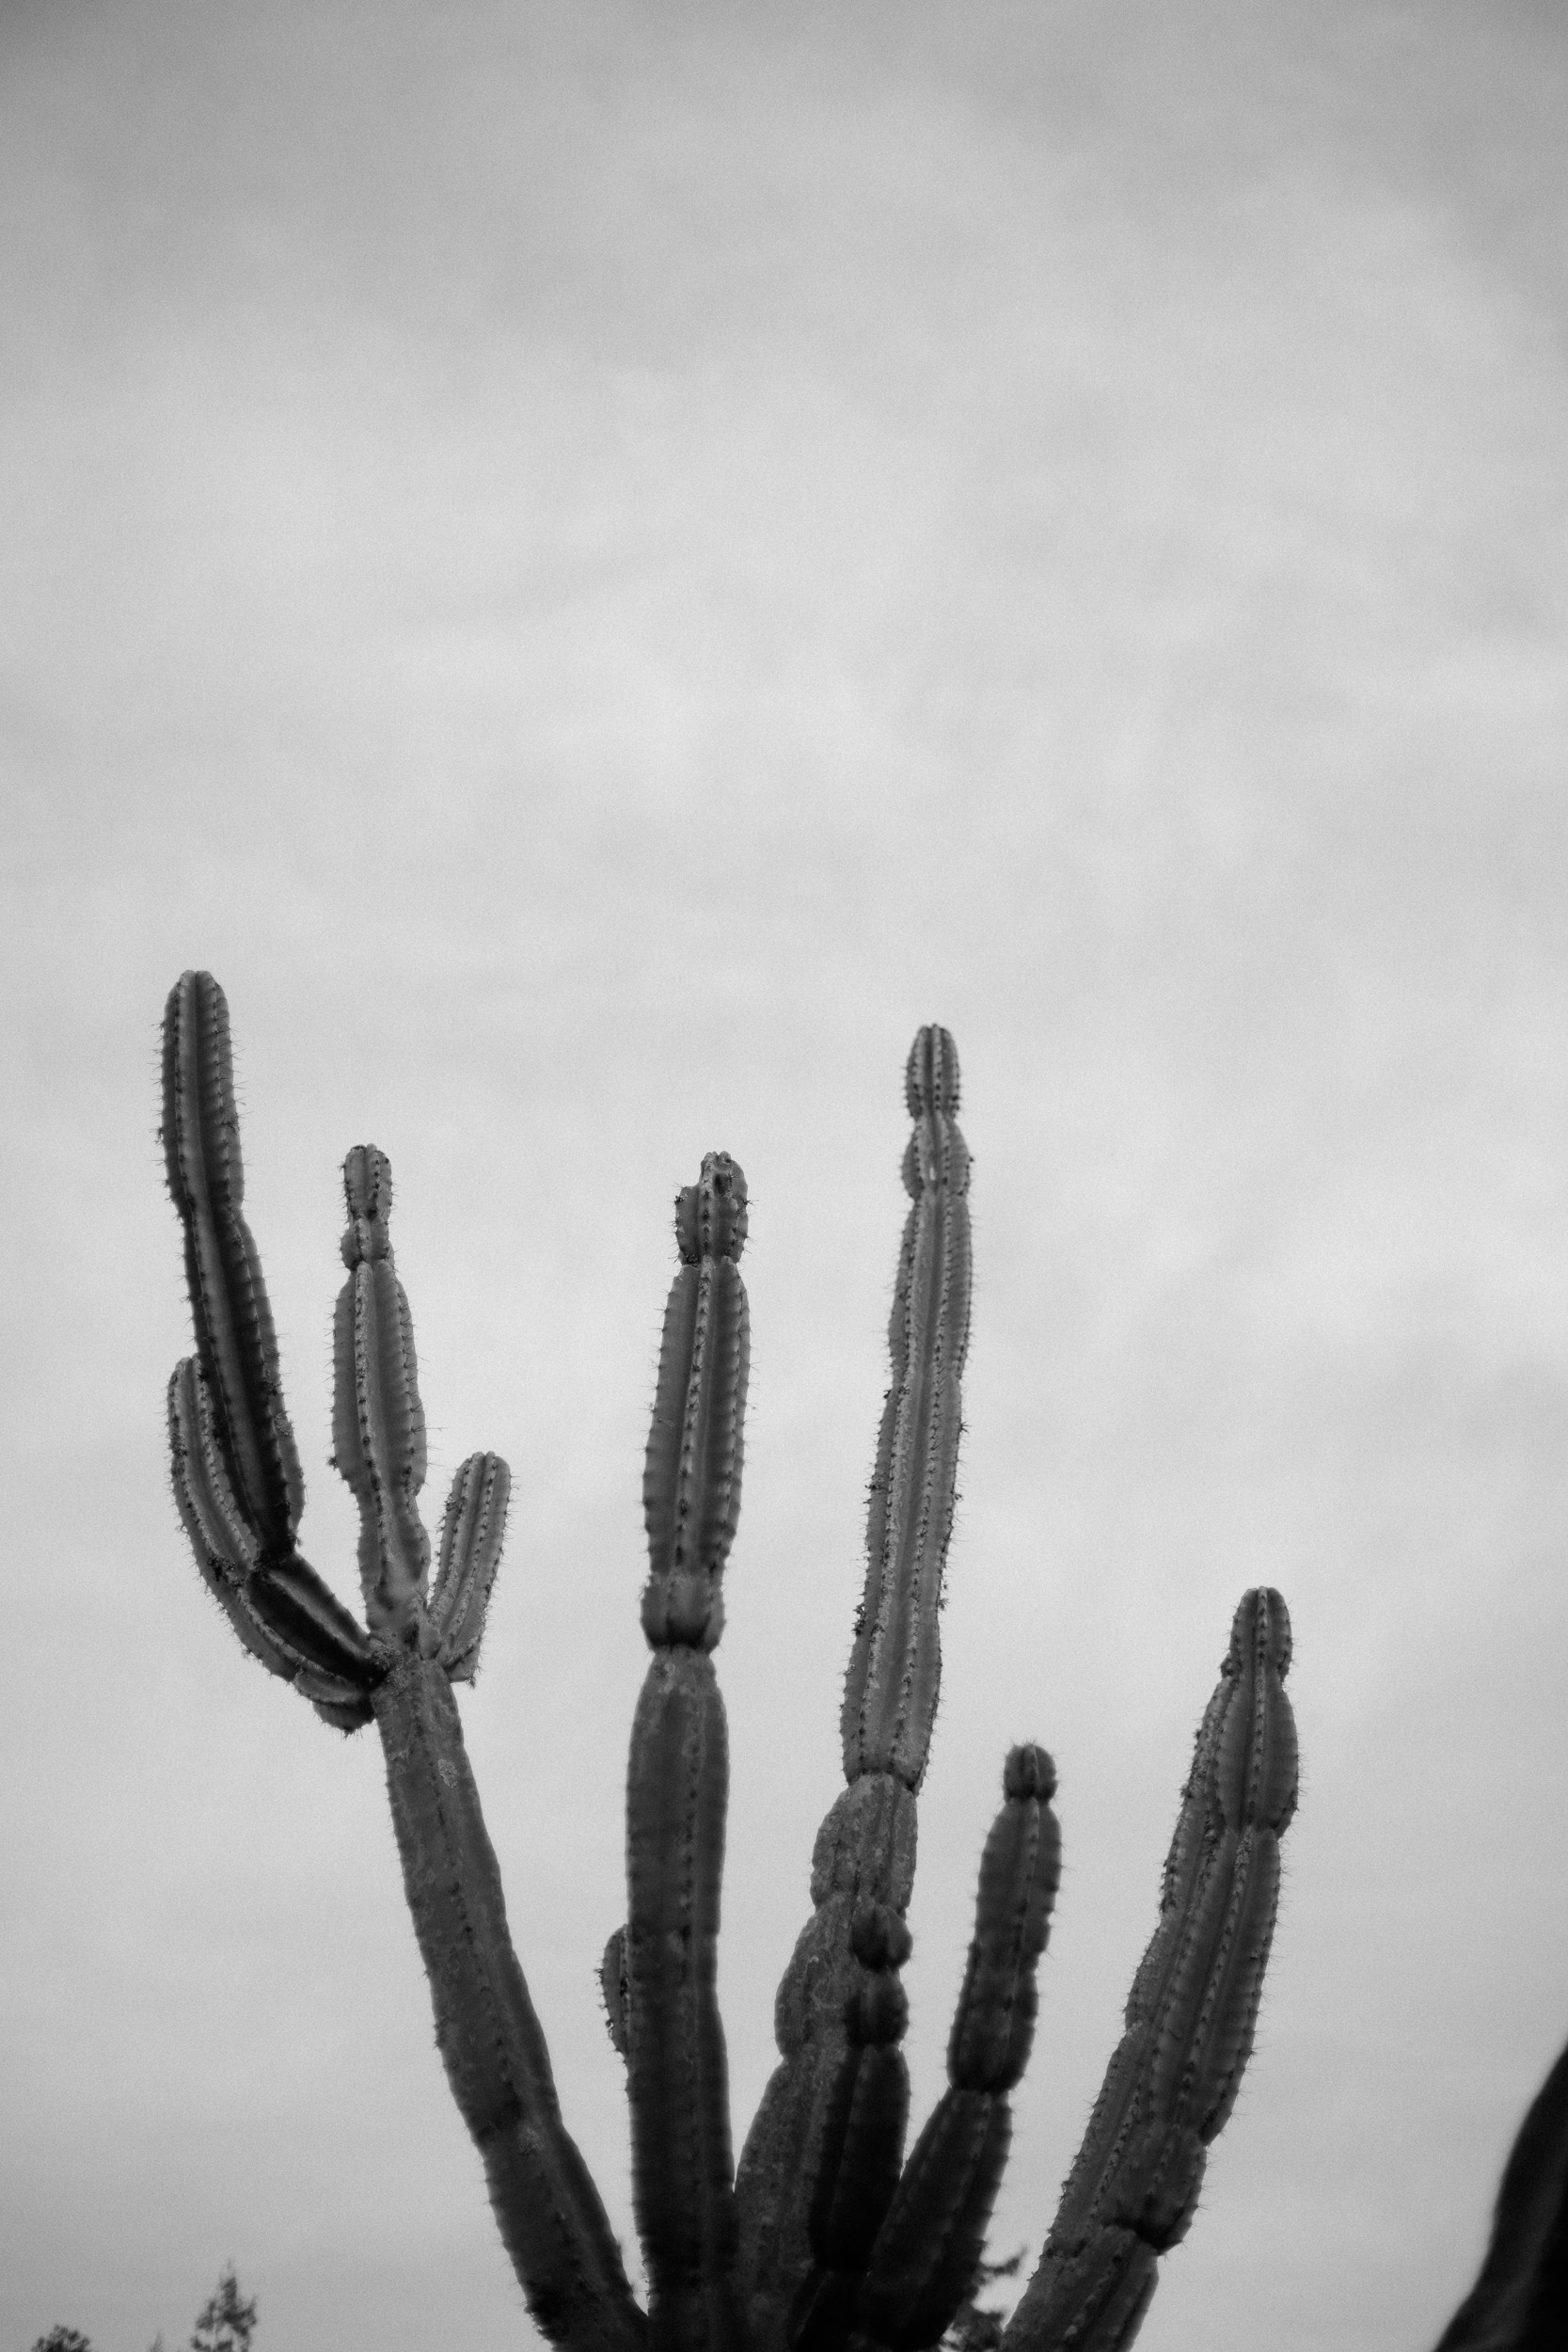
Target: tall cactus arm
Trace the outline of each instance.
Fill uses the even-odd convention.
[[[1478,2280],[1441,2337],[1435,2352],[1558,2352],[1568,2340],[1568,2051],[1566,2047],[1557,2059],[1525,2118],[1506,2165],[1496,2205],[1491,2240]]]
[[[1004,1770],[1004,1803],[987,1840],[981,1866],[975,1929],[948,2046],[949,2086],[911,2151],[874,2241],[861,2254],[858,2294],[840,2277],[841,2331],[814,2334],[811,2352],[834,2352],[847,2341],[869,2352],[918,2352],[937,2344],[973,2286],[1011,2135],[1009,2093],[1022,2074],[1031,2043],[1037,2007],[1036,1970],[1046,1943],[1060,1870],[1059,1832],[1049,1802],[1056,1784],[1052,1759],[1037,1746],[1013,1749]],[[831,2250],[819,2241],[814,2215],[813,2240],[820,2265]]]
[[[406,1898],[430,1983],[438,2044],[454,2098],[482,2156],[497,2220],[534,2318],[550,2342],[575,2352],[635,2352],[646,2335],[598,2194],[562,2118],[547,2052],[510,1937],[500,1879],[463,1742],[455,1699],[442,1664],[411,1647],[403,1652],[373,1695]]]
[[[1229,2116],[1250,2050],[1277,1900],[1278,1842],[1295,1809],[1297,1780],[1296,1729],[1283,1682],[1291,1656],[1290,1619],[1278,1592],[1263,1588],[1247,1593],[1237,1611],[1220,1682],[1201,1724],[1164,1874],[1160,1921],[1134,1979],[1126,2010],[1126,2031],[1113,2057],[1038,2265],[1005,2335],[1006,2352],[1119,2352],[1132,2342],[1156,2284],[1158,2258],[1184,2236],[1196,2206],[1209,2146]]]
[[[169,993],[164,1022],[163,1135],[169,1188],[181,1218],[198,1355],[176,1369],[168,1397],[171,1465],[176,1501],[201,1573],[251,1652],[307,1696],[330,1723],[350,1730],[371,1720],[366,1692],[379,1671],[363,1633],[294,1547],[304,1486],[282,1394],[274,1327],[256,1245],[242,1212],[244,1183],[226,999],[210,973],[186,972]]]
[[[627,1918],[616,1968],[625,1983],[624,2030],[632,2125],[634,2201],[648,2270],[650,2344],[672,2352],[733,2352],[741,2340],[734,2292],[735,2226],[726,2054],[715,1989],[728,1776],[726,1719],[711,1657],[723,1627],[722,1573],[737,1522],[749,1344],[747,1298],[736,1263],[746,1237],[746,1188],[741,1168],[722,1153],[705,1156],[699,1181],[677,1199],[676,1230],[681,1260],[669,1295],[644,1476],[644,1508],[651,1563],[641,1612],[652,1656],[633,1724],[627,1777]]]
[[[907,1063],[905,1092],[913,1128],[901,1170],[911,1202],[901,1247],[889,1337],[893,1379],[882,1416],[868,1512],[866,1577],[845,1692],[842,1728],[846,1788],[819,1830],[811,1873],[814,1915],[800,1936],[779,1993],[775,2024],[781,2060],[765,2091],[737,2173],[743,2288],[757,2352],[783,2347],[813,2271],[810,2215],[826,2210],[829,2179],[840,2163],[835,2118],[843,2113],[853,2042],[847,2018],[864,1989],[865,1965],[853,1948],[853,1920],[863,1904],[886,1907],[901,1922],[913,1889],[917,1791],[925,1772],[940,1677],[939,1600],[953,1513],[970,1285],[967,1149],[956,1120],[959,1089],[957,1052],[946,1030],[928,1026],[918,1033]],[[902,2014],[895,2004],[881,2010],[887,2035],[875,2069],[883,2133],[897,2111],[899,2146],[881,2149],[871,2173],[883,2179],[901,2154]]]
[[[920,1031],[906,1067],[906,1098],[913,1126],[901,1172],[912,1201],[902,1243],[889,1337],[894,1379],[886,1401],[871,1486],[865,1589],[846,1683],[842,1721],[847,1782],[869,1772],[890,1772],[915,1792],[924,1775],[941,1677],[939,1604],[954,1506],[960,1419],[960,1379],[968,1338],[971,1275],[967,1148],[955,1121],[960,1086],[956,1050],[947,1031],[933,1026]]]
[[[183,1226],[187,1274],[201,1374],[213,1397],[214,1435],[230,1485],[262,1558],[290,1552],[303,1502],[303,1483],[293,1434],[283,1402],[274,1326],[256,1246],[243,1213],[244,1182],[226,998],[211,974],[187,970],[170,992],[164,1023],[164,1140],[168,1184]]]

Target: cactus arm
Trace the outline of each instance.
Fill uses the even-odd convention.
[[[906,1066],[906,1096],[913,1125],[902,1174],[912,1200],[901,1249],[889,1338],[894,1379],[884,1410],[871,1487],[865,1591],[847,1677],[842,1718],[846,1781],[867,1772],[891,1772],[914,1791],[923,1779],[940,1682],[939,1603],[953,1512],[960,1417],[960,1379],[968,1335],[970,1283],[967,1147],[956,1123],[959,1082],[956,1050],[945,1029],[922,1029]]]
[[[1037,2001],[1036,1978],[1060,1874],[1059,1832],[1049,1801],[1056,1787],[1053,1760],[1038,1747],[1022,1746],[1010,1753],[1004,1772],[1004,1803],[987,1840],[981,1866],[975,1929],[948,2046],[949,2086],[911,2152],[871,2253],[857,2306],[863,2340],[896,2352],[917,2352],[938,2343],[974,2284],[1011,2134],[1009,2093],[1022,2074],[1031,2045]]]
[[[622,2022],[632,2126],[634,2202],[650,2279],[650,2344],[679,2352],[729,2352],[741,2341],[734,2296],[735,2224],[726,2056],[715,1989],[728,1775],[726,1723],[711,1655],[723,1627],[721,1577],[737,1521],[749,1340],[746,1295],[736,1263],[747,1232],[743,1173],[725,1154],[708,1154],[699,1181],[677,1200],[676,1229],[681,1259],[667,1307],[643,1486],[650,1565],[641,1612],[652,1655],[634,1720],[627,1773],[627,1915],[618,1963],[626,1985]]]
[[[850,1948],[863,1972],[846,2006],[846,2043],[827,2102],[813,2201],[806,2219],[814,2265],[796,2298],[788,2334],[794,2352],[839,2352],[853,2324],[856,2297],[871,2249],[897,2189],[909,2104],[908,2067],[899,2045],[907,2023],[908,2002],[898,1973],[912,1946],[904,1919],[884,1904],[857,1904],[850,1925]]]
[[[183,1227],[188,1283],[201,1370],[214,1400],[215,1436],[230,1486],[263,1557],[291,1551],[304,1497],[296,1450],[282,1397],[275,1332],[257,1248],[242,1211],[244,1183],[226,998],[210,973],[186,971],[169,993],[164,1024],[164,1139],[168,1184]]]
[[[440,1661],[405,1649],[373,1693],[405,1893],[431,1988],[437,2041],[454,2099],[483,2158],[496,2217],[532,2312],[548,2340],[574,2352],[634,2352],[645,2334],[598,2194],[562,2118],[546,2048],[509,1935],[499,1867],[486,1832],[451,1686]]]
[[[390,1163],[372,1145],[350,1152],[342,1173],[349,1221],[341,1249],[349,1276],[340,1295],[335,1315],[334,1460],[359,1502],[361,1526],[358,1562],[371,1636],[398,1648],[413,1644],[434,1648],[425,1605],[430,1547],[416,1502],[426,1470],[425,1429],[408,1303],[395,1270],[388,1226],[392,1196]]]
[[[335,1461],[360,1504],[360,1573],[372,1644],[388,1668],[373,1697],[408,1906],[430,1983],[438,2042],[453,2095],[483,2158],[499,2226],[534,2316],[551,2341],[586,2352],[635,2345],[643,2331],[597,2192],[562,2122],[546,2044],[509,1935],[499,1873],[486,1832],[451,1688],[452,1665],[472,1671],[503,1531],[508,1472],[497,1456],[476,1455],[457,1472],[443,1532],[438,1618],[425,1604],[429,1544],[416,1503],[427,1459],[409,1306],[395,1270],[388,1232],[392,1176],[386,1156],[368,1145],[350,1152],[343,1168],[349,1222],[341,1248],[348,1274],[335,1314]]]
[[[1488,2248],[1477,2283],[1458,2309],[1436,2346],[1436,2352],[1558,2352],[1568,2336],[1568,2050],[1562,2050],[1525,2117],[1504,2169]]]
[[[1251,2045],[1277,1899],[1279,1842],[1295,1808],[1297,1772],[1295,1728],[1283,1680],[1291,1660],[1290,1622],[1281,1596],[1266,1587],[1246,1594],[1236,1613],[1221,1682],[1203,1719],[1165,1869],[1160,1922],[1136,1975],[1126,2010],[1126,2030],[1112,2060],[1037,2268],[1005,2336],[1007,2352],[1048,2352],[1070,2343],[1077,2352],[1118,2352],[1132,2342],[1156,2284],[1158,2258],[1184,2236],[1196,2206],[1209,2146],[1229,2116]]]
[[[337,1727],[352,1730],[372,1720],[367,1692],[378,1671],[362,1629],[299,1554],[260,1566],[256,1540],[233,1495],[214,1433],[213,1401],[195,1358],[179,1365],[167,1387],[171,1472],[177,1504],[203,1580],[226,1612],[245,1647],[272,1672],[290,1681]]]
[[[493,1454],[482,1453],[470,1456],[456,1472],[449,1494],[440,1544],[436,1580],[429,1602],[429,1616],[440,1644],[440,1654],[450,1680],[472,1681],[476,1673],[491,1589],[498,1569],[504,1535],[511,1478],[506,1462]]]
[[[892,1380],[882,1417],[868,1509],[866,1578],[847,1680],[841,1723],[846,1788],[822,1824],[812,1863],[813,1916],[799,1940],[779,1993],[775,2029],[781,2056],[749,2135],[737,2178],[743,2288],[760,2352],[783,2345],[814,2268],[809,2218],[835,2165],[832,2122],[851,2045],[846,2016],[864,1979],[850,1941],[858,1905],[887,1905],[901,1920],[912,1893],[916,1832],[915,1794],[924,1774],[940,1681],[939,1607],[954,1501],[970,1286],[967,1149],[956,1120],[959,1089],[956,1046],[946,1030],[928,1026],[918,1033],[907,1063],[905,1095],[913,1127],[901,1173],[911,1201],[902,1241],[889,1335]]]

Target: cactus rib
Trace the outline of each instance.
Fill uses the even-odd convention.
[[[1196,2206],[1208,2148],[1229,2116],[1250,2048],[1278,1896],[1278,1842],[1294,1812],[1297,1779],[1294,1720],[1283,1685],[1291,1656],[1290,1622],[1281,1596],[1265,1587],[1246,1594],[1236,1613],[1219,1685],[1202,1721],[1164,1871],[1160,1921],[1135,1977],[1126,2010],[1126,2031],[1113,2057],[1038,2265],[1005,2337],[1008,2352],[1051,2352],[1067,2344],[1086,2352],[1117,2352],[1132,2341],[1155,2285],[1157,2258],[1184,2236]]]

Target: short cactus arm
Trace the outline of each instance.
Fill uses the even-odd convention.
[[[741,2340],[734,2291],[735,2225],[726,2054],[715,1989],[728,1776],[726,1720],[711,1656],[723,1626],[721,1578],[737,1520],[749,1343],[747,1298],[736,1263],[747,1232],[743,1172],[726,1154],[708,1154],[698,1182],[678,1199],[675,1223],[681,1258],[668,1303],[643,1486],[651,1565],[641,1612],[652,1656],[633,1724],[627,1777],[627,1919],[614,1968],[625,1988],[623,2029],[632,2124],[634,2201],[650,2280],[650,2344],[673,2352],[732,2352]]]
[[[1480,2277],[1440,2339],[1435,2352],[1558,2352],[1568,2338],[1568,2050],[1562,2050],[1525,2118],[1506,2165],[1496,2205],[1491,2238]]]
[[[912,1129],[901,1173],[911,1200],[900,1254],[889,1336],[893,1378],[881,1421],[867,1524],[867,1570],[841,1714],[846,1788],[819,1830],[811,1873],[814,1915],[800,1938],[778,1995],[775,2028],[782,2056],[754,2121],[737,2175],[744,2292],[757,2352],[784,2345],[815,2270],[810,2217],[832,2209],[829,2183],[843,2160],[836,2137],[848,2079],[862,2071],[847,2019],[864,1988],[865,1968],[851,1945],[855,1914],[864,1904],[885,1907],[901,1922],[913,1888],[917,1792],[925,1771],[940,1680],[940,1600],[953,1511],[970,1286],[967,1149],[957,1123],[959,1070],[951,1035],[934,1026],[919,1031],[907,1064],[905,1090]],[[890,2146],[895,2108],[901,2144],[902,2014],[888,2008],[875,2068],[880,2138],[866,2181],[894,2177],[902,2146]],[[855,2229],[869,2237],[877,2226],[862,2209]]]
[[[1006,2333],[1006,2352],[1119,2352],[1132,2342],[1156,2284],[1158,2258],[1184,2236],[1196,2206],[1209,2147],[1229,2116],[1250,2050],[1277,1900],[1279,1840],[1295,1809],[1297,1781],[1296,1729],[1283,1684],[1291,1655],[1290,1620],[1280,1595],[1264,1587],[1247,1594],[1237,1611],[1220,1683],[1202,1721],[1164,1874],[1160,1922],[1134,1979],[1126,2022],[1037,2267]]]
[[[451,1681],[472,1681],[476,1673],[491,1589],[499,1567],[510,1492],[510,1473],[506,1462],[495,1454],[478,1453],[463,1463],[453,1477],[444,1518],[436,1584],[429,1602],[429,1617],[436,1631],[445,1670]]]

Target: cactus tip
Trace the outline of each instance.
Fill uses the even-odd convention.
[[[1032,1798],[1048,1801],[1054,1795],[1057,1785],[1056,1772],[1052,1756],[1034,1742],[1014,1746],[1006,1758],[1004,1771],[1004,1794],[1008,1800]]]
[[[682,1263],[696,1265],[705,1257],[739,1259],[748,1232],[748,1198],[744,1172],[727,1152],[706,1152],[697,1184],[685,1187],[676,1198],[675,1229]]]
[[[344,1263],[352,1271],[357,1264],[373,1263],[391,1255],[387,1222],[392,1203],[392,1179],[389,1160],[373,1145],[356,1146],[346,1156],[343,1166],[343,1184],[346,1207],[350,1222],[340,1246]]]
[[[1289,1612],[1282,1595],[1274,1587],[1261,1587],[1249,1590],[1239,1604],[1233,1620],[1227,1666],[1234,1672],[1246,1656],[1261,1653],[1262,1661],[1274,1667],[1283,1679],[1289,1671],[1292,1654],[1292,1631]]]
[[[949,1030],[931,1024],[921,1028],[914,1041],[906,1065],[906,1099],[911,1118],[917,1120],[932,1110],[955,1116],[959,1106],[959,1069],[955,1042]]]

